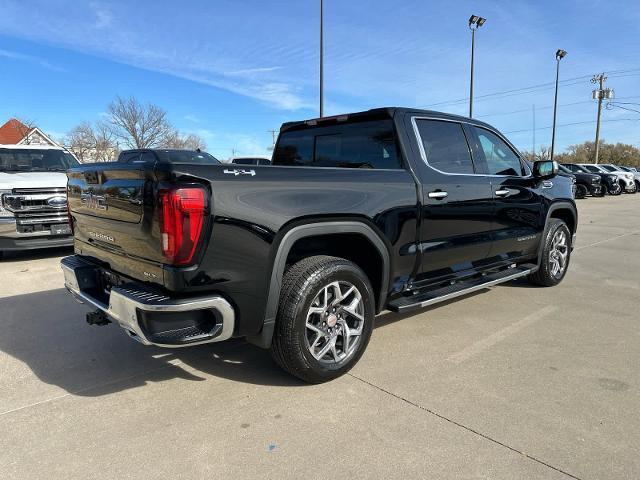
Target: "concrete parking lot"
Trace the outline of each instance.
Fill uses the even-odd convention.
[[[2,479],[227,478],[351,478],[634,479],[640,477],[640,194],[579,201],[580,224],[578,242],[567,277],[559,287],[543,290],[518,281],[404,317],[390,314],[380,316],[366,355],[351,373],[327,385],[308,386],[278,370],[266,352],[239,341],[173,351],[140,346],[115,326],[90,327],[84,323],[85,307],[75,303],[65,291],[58,261],[68,250],[11,255],[0,264],[0,475]]]

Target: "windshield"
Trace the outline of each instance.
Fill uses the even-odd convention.
[[[617,167],[618,169],[623,171],[625,172],[629,172],[633,171],[629,168],[625,167],[618,166],[620,167]]]
[[[587,169],[589,171],[593,173],[602,173],[602,172],[599,168],[599,167],[592,165],[584,165],[583,167]]]
[[[199,151],[181,150],[165,150],[157,152],[161,159],[173,163],[203,164],[218,164],[221,162],[208,153]]]
[[[28,172],[51,171],[65,171],[80,164],[70,153],[61,150],[53,149],[12,149],[0,148],[0,171],[9,172]]]
[[[615,172],[617,169],[614,167],[610,165],[604,165],[601,167],[610,172]]]
[[[562,165],[558,165],[559,169],[559,171],[565,173],[570,174],[572,173],[571,170],[566,167]]]
[[[584,173],[589,173],[587,169],[578,165],[572,164],[566,164],[568,165],[564,165],[568,168],[573,172]]]

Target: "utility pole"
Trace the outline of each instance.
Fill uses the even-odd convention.
[[[275,148],[276,140],[276,134],[280,131],[278,130],[272,130],[274,129],[266,131],[272,134],[272,147]]]
[[[602,99],[609,99],[613,98],[613,90],[608,88],[604,89],[604,82],[608,79],[603,73],[592,76],[591,83],[598,84],[598,89],[592,91],[593,99],[598,99],[597,120],[595,143],[595,159],[594,163],[598,165],[599,157],[599,146],[601,117],[602,105]]]
[[[321,119],[324,115],[324,63],[323,59],[324,55],[324,23],[323,19],[324,15],[323,0],[320,0],[320,55],[319,76],[320,74],[319,83],[319,97],[320,95],[319,104],[319,116]]]
[[[532,128],[533,136],[532,153],[533,157],[533,161],[535,161],[536,153],[536,117],[535,104],[532,105],[532,110],[533,130]]]

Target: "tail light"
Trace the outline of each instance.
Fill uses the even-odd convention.
[[[67,193],[67,201],[66,205],[67,211],[68,221],[72,236],[74,233],[74,229],[73,218],[71,213],[68,195]]]
[[[160,225],[162,248],[162,252],[168,264],[177,265],[187,265],[191,263],[202,233],[207,203],[205,191],[199,187],[183,187],[170,190],[161,190],[159,194],[160,204]]]

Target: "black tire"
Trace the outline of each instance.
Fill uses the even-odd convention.
[[[563,279],[568,269],[571,255],[571,233],[566,223],[559,219],[551,218],[548,223],[543,240],[544,244],[538,270],[534,273],[528,276],[529,281],[536,285],[547,287],[558,285]],[[552,272],[551,259],[553,243],[554,239],[559,232],[563,232],[566,238],[566,259],[562,270],[559,275]]]
[[[611,187],[607,186],[606,189],[608,194],[613,196],[617,196],[622,194],[622,188],[621,188],[614,190],[613,191],[613,186]],[[620,185],[617,186],[620,187]]]
[[[309,383],[320,383],[332,380],[344,374],[357,363],[367,346],[372,332],[375,313],[374,294],[369,280],[364,272],[355,264],[342,258],[323,256],[314,256],[303,259],[288,269],[284,276],[271,351],[272,356],[278,365],[291,374]],[[341,361],[337,361],[332,365],[323,357],[319,360],[312,354],[313,346],[320,340],[319,348],[330,342],[307,327],[307,318],[314,302],[327,290],[323,288],[335,282],[341,282],[356,287],[361,299],[359,306],[362,319],[361,333],[351,353]],[[317,336],[311,346],[309,337],[310,333]],[[323,303],[329,304],[327,297]],[[336,331],[341,328],[337,326]]]
[[[640,192],[640,180],[635,180],[636,190],[636,192]]]
[[[587,187],[581,184],[577,184],[579,185],[576,185],[576,189],[575,198],[578,199],[583,199],[587,196],[588,192],[588,191]]]

